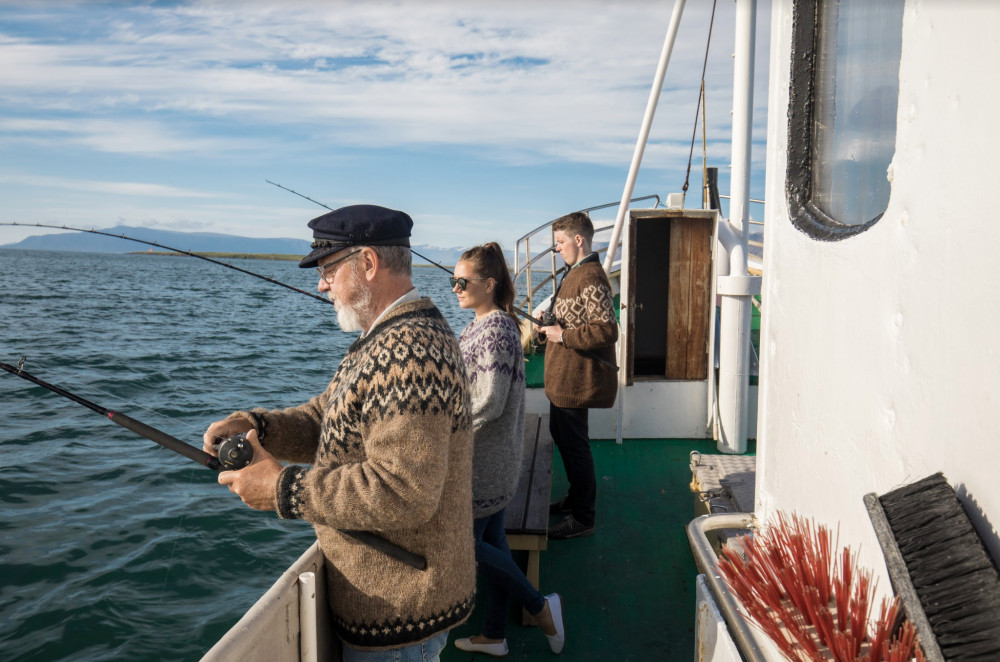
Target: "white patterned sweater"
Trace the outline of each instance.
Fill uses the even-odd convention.
[[[505,507],[515,492],[520,474],[524,427],[525,375],[520,329],[507,313],[498,309],[470,323],[461,334],[460,344],[470,385],[471,412],[474,433],[473,468],[473,516],[478,519],[495,513]]]

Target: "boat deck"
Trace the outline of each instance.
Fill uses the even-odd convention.
[[[611,441],[594,441],[592,447],[598,479],[597,531],[592,537],[548,542],[548,550],[541,553],[541,592],[558,592],[563,596],[567,639],[562,658],[575,661],[638,660],[694,660],[695,579],[697,575],[684,528],[695,515],[689,460],[689,452],[717,453],[714,440],[626,440],[621,446]],[[507,633],[510,654],[507,659],[552,661],[553,656],[541,631],[520,625],[520,606],[511,605]],[[466,653],[453,648],[455,639],[480,633],[486,590],[480,581],[480,597],[470,621],[453,631],[441,659],[445,662],[490,659],[487,655]],[[553,499],[565,493],[568,484],[557,452],[553,462]]]

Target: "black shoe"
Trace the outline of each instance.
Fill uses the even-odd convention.
[[[561,540],[580,537],[591,536],[595,531],[595,525],[583,525],[570,515],[548,529],[548,540]]]
[[[551,503],[549,509],[549,514],[569,514],[572,512],[572,508],[569,502],[569,496],[567,495],[559,500]]]

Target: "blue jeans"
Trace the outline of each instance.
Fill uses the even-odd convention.
[[[544,596],[534,588],[514,561],[507,542],[504,524],[504,509],[492,515],[474,520],[475,552],[478,567],[488,581],[490,588],[483,633],[485,637],[493,639],[504,639],[509,600],[513,599],[531,614],[536,615],[541,612],[545,604]]]
[[[406,647],[383,650],[362,650],[349,647],[345,643],[342,647],[343,662],[438,662],[440,653],[447,644],[448,634],[447,630],[423,642]]]

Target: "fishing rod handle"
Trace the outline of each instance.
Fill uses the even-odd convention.
[[[109,411],[107,417],[113,422],[161,445],[181,455],[211,468],[218,470],[219,462],[215,457],[208,453],[146,424],[121,413]]]

